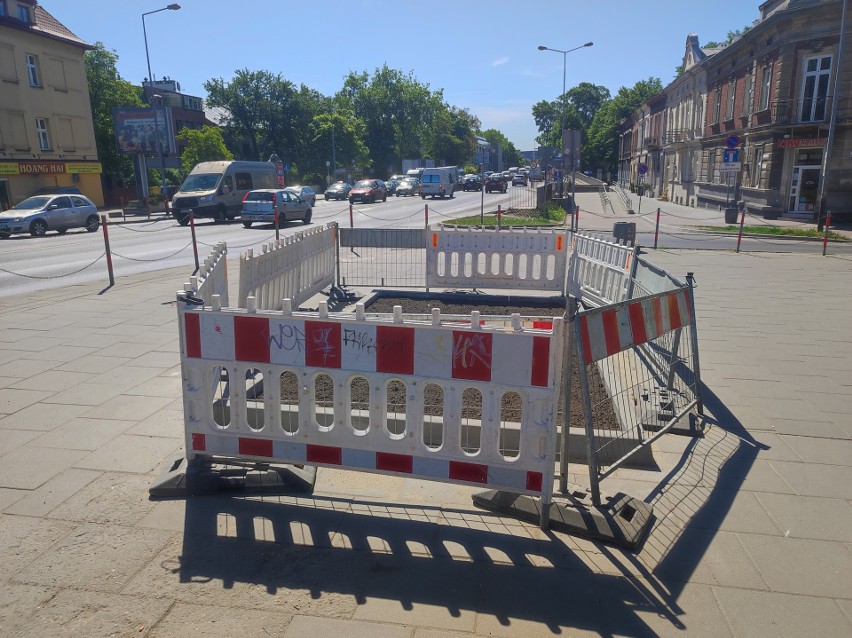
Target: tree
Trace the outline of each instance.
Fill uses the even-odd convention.
[[[561,148],[561,135],[559,128],[563,121],[563,101],[565,106],[564,125],[566,129],[580,130],[585,141],[587,133],[595,114],[604,103],[610,100],[610,93],[606,87],[584,82],[568,90],[564,95],[553,101],[542,100],[533,106],[532,113],[540,133],[535,140],[541,146],[547,146]]]
[[[133,163],[130,155],[118,153],[114,123],[114,109],[129,107],[144,107],[141,88],[124,80],[119,76],[116,65],[119,56],[113,51],[107,50],[102,42],[97,42],[93,49],[85,52],[84,61],[89,90],[98,157],[101,163],[105,185],[109,188],[120,183],[127,184],[133,181]]]
[[[364,142],[365,125],[349,111],[336,109],[320,113],[314,116],[307,129],[308,133],[307,138],[310,144],[315,150],[316,159],[305,161],[304,172],[322,175],[326,174],[324,162],[334,159],[336,167],[357,167],[368,169],[373,164],[368,149]]]
[[[503,149],[503,162],[508,166],[518,166],[523,163],[523,159],[517,148],[499,131],[495,129],[489,129],[482,132],[482,136],[491,144],[500,145]]]
[[[182,170],[184,174],[188,174],[196,164],[207,161],[230,160],[235,156],[226,148],[221,131],[217,127],[205,126],[200,129],[193,129],[183,128],[178,133],[178,137],[186,140],[187,144],[184,149],[181,158]]]

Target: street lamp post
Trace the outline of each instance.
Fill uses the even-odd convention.
[[[148,12],[142,14],[143,30],[145,45],[147,66],[148,70],[148,78],[149,82],[153,82],[149,55],[147,37],[147,33],[145,21],[145,16],[155,13],[167,10],[178,10],[182,7],[176,3],[174,3],[160,9]]]
[[[562,50],[539,45],[537,50],[544,51],[551,51],[563,54],[563,82],[561,98],[562,102],[561,117],[559,135],[559,139],[561,147],[563,172],[565,169],[565,156],[564,129],[566,105],[565,102],[566,86],[567,54],[582,48],[593,46],[593,42],[589,42],[568,50]],[[574,207],[575,192],[574,183],[576,175],[576,169],[577,159],[574,155],[574,149],[572,144],[572,192],[571,207]],[[574,210],[569,211],[571,221],[571,229],[574,230]]]
[[[157,141],[157,146],[161,169],[162,184],[161,189],[161,194],[167,215],[169,211],[169,203],[167,190],[163,143],[162,137],[160,131],[158,116],[159,107],[163,107],[163,97],[157,93],[151,96],[152,107],[154,105],[155,130],[154,134]],[[164,110],[164,122],[163,133],[167,135],[166,131],[168,120]]]

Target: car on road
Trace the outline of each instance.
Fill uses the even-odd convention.
[[[296,195],[303,201],[307,203],[311,207],[315,207],[316,203],[316,194],[314,190],[307,186],[291,186],[285,188],[286,191]]]
[[[399,182],[398,180],[392,178],[384,182],[387,190],[387,195],[395,195]]]
[[[84,228],[89,232],[95,232],[99,227],[99,218],[96,205],[83,194],[48,194],[29,197],[10,209],[0,213],[0,238],[9,238],[12,234],[29,233],[35,237],[43,237],[49,230],[64,234],[71,228]]]
[[[527,176],[522,173],[517,173],[512,179],[512,186],[515,186],[519,185],[523,186],[527,186],[528,184]]]
[[[486,193],[497,192],[506,193],[507,189],[506,182],[500,174],[495,174],[488,177],[485,183],[485,189]]]
[[[349,203],[360,202],[373,203],[378,200],[387,201],[387,190],[383,181],[379,179],[370,178],[361,180],[355,183],[349,194]]]
[[[480,176],[475,174],[468,174],[464,176],[462,184],[462,191],[477,191],[481,190],[482,186],[482,180]]]
[[[403,196],[415,196],[420,194],[420,181],[416,178],[406,178],[400,182],[396,189],[395,195],[398,197]]]
[[[326,200],[345,200],[348,198],[351,187],[347,182],[340,181],[329,186],[326,190],[324,194]]]
[[[310,224],[312,215],[312,206],[287,189],[257,189],[246,194],[243,200],[240,217],[244,227],[249,229],[254,222],[269,223],[274,223],[277,211],[279,225],[289,221],[300,220],[305,224]]]

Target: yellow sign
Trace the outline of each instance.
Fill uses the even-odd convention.
[[[19,171],[18,162],[0,162],[0,175],[18,175]]]
[[[66,162],[66,173],[89,174],[98,174],[102,173],[102,166],[100,162],[89,162],[85,163],[71,162]]]

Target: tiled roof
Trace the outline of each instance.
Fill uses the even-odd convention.
[[[35,24],[30,28],[36,32],[40,32],[48,36],[90,49],[91,45],[81,39],[73,33],[40,5],[35,5],[34,12]]]

